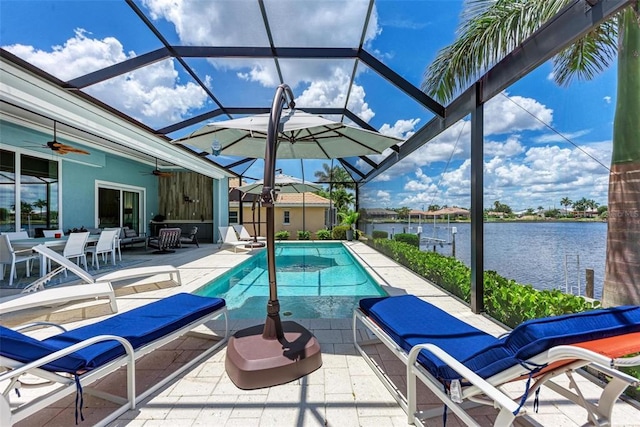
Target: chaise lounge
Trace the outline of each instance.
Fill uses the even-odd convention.
[[[112,286],[112,282],[141,277],[152,276],[160,274],[169,274],[170,279],[175,281],[178,285],[182,285],[180,273],[176,267],[169,265],[130,268],[118,270],[96,278],[71,261],[44,245],[38,245],[32,249],[41,255],[41,262],[52,261],[60,266],[43,277],[35,281],[28,286],[19,294],[0,298],[0,313],[4,314],[25,309],[66,303],[73,301],[88,299],[108,298],[113,313],[118,311],[114,290]],[[67,269],[83,280],[86,284],[68,285],[49,288],[45,288],[46,284],[58,274]]]
[[[628,385],[638,385],[637,379],[614,369],[614,367],[640,365],[640,356],[619,358],[640,351],[640,306],[618,307],[532,320],[521,324],[505,337],[497,338],[480,330],[428,303],[412,295],[404,296],[362,299],[353,316],[354,341],[357,349],[408,415],[409,424],[421,424],[423,420],[443,415],[442,409],[417,412],[416,379],[424,383],[439,399],[467,425],[479,425],[467,411],[472,404],[493,406],[499,410],[494,426],[511,425],[516,416],[524,414],[523,406],[529,397],[534,396],[543,384],[586,409],[589,423],[610,426],[613,404]],[[399,358],[406,365],[407,389],[404,395],[392,383],[363,347],[367,342],[361,338],[372,334]],[[586,402],[572,377],[573,371],[588,365],[612,378],[603,390],[597,405]],[[499,388],[506,383],[523,379],[527,380],[521,397],[514,399]],[[561,374],[567,374],[574,392],[566,389],[550,380]]]
[[[76,418],[82,418],[82,395],[86,392],[117,403],[117,408],[97,424],[106,425],[127,411],[135,409],[138,403],[208,356],[227,342],[228,332],[227,308],[224,300],[181,293],[111,317],[104,320],[69,331],[59,327],[62,332],[42,340],[38,340],[22,333],[22,328],[10,329],[0,325],[0,370],[7,371],[0,374],[0,384],[5,385],[0,401],[0,426],[10,426],[47,407],[76,391],[76,404],[80,403],[76,410]],[[210,336],[218,341],[142,393],[136,394],[136,360],[195,328],[224,315],[224,328],[219,328],[223,333]],[[28,373],[54,384],[55,389],[26,402],[12,404],[10,397],[12,390],[22,387],[21,377]],[[93,391],[89,385],[122,367],[127,366],[126,399],[97,390]]]

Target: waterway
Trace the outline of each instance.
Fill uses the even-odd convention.
[[[604,278],[607,224],[600,222],[512,222],[503,223],[491,222],[484,224],[484,262],[485,270],[495,270],[501,275],[523,284],[529,284],[538,289],[559,289],[584,296],[585,278],[585,269],[594,270],[594,292],[596,299],[601,297]],[[470,223],[424,223],[412,223],[391,223],[366,224],[365,232],[370,235],[373,229],[387,231],[390,235],[405,232],[418,233],[418,226],[422,227],[422,237],[433,237],[446,241],[442,245],[435,243],[435,250],[445,255],[452,255],[452,245],[447,243],[452,241],[451,231],[455,226],[455,257],[467,265],[471,265]],[[420,245],[422,250],[434,251],[434,243]]]

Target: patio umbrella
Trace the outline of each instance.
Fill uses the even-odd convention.
[[[283,193],[300,193],[321,191],[323,188],[317,185],[307,183],[302,180],[289,175],[277,174],[274,178],[274,183],[276,192]],[[253,183],[237,187],[238,190],[244,193],[257,194],[262,194],[264,184],[264,180],[258,180]]]
[[[292,108],[282,111],[277,134],[277,159],[329,159],[378,154],[403,140],[360,128],[352,127],[340,122],[336,122]],[[186,136],[171,142],[193,146],[216,155],[220,154],[256,158],[265,158],[268,125],[270,114],[261,114],[242,118],[210,123]]]
[[[266,323],[239,331],[230,339],[227,349],[226,366],[227,374],[239,388],[249,389],[266,387],[291,381],[314,371],[322,365],[319,343],[309,331],[295,322],[281,322],[277,294],[275,259],[275,226],[274,203],[276,195],[275,174],[276,158],[308,158],[323,159],[349,157],[377,154],[402,141],[396,138],[349,126],[296,110],[292,91],[285,83],[277,88],[270,113],[238,119],[211,123],[183,138],[177,139],[171,142],[198,147],[204,150],[211,148],[212,155],[230,155],[259,158],[264,158],[265,170],[261,198],[266,210],[267,234],[267,263],[269,286],[269,297]]]
[[[302,180],[289,175],[277,174],[274,178],[276,193],[301,193],[321,191],[324,188],[313,184],[306,183]],[[258,180],[253,183],[238,187],[237,188],[240,192],[251,194],[262,194],[264,184],[264,180]],[[252,206],[254,231],[254,242],[257,242],[257,234],[255,228],[255,206],[256,198],[254,197],[252,202]],[[303,205],[303,217],[304,215],[304,207]]]

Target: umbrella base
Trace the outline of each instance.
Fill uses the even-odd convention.
[[[226,371],[232,381],[238,388],[247,390],[268,387],[286,383],[306,375],[321,367],[322,363],[320,346],[316,338],[308,330],[294,322],[282,322],[284,333],[284,340],[268,339],[263,337],[264,325],[257,325],[236,332],[228,341],[225,363]]]

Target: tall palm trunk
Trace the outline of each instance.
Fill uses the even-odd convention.
[[[602,301],[605,306],[625,304],[640,304],[640,13],[636,13],[631,9],[627,9],[621,15],[619,32],[617,104],[614,122],[612,162],[609,185],[607,246],[605,277]],[[640,12],[640,0],[635,8]]]

